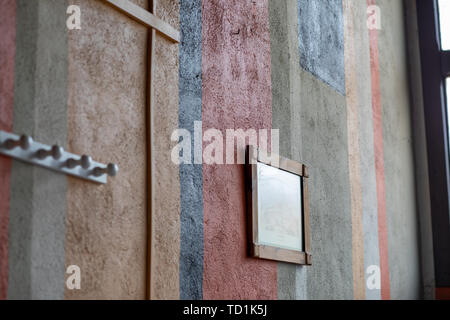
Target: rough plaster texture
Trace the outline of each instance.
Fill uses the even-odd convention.
[[[363,213],[361,175],[361,159],[360,148],[358,84],[354,30],[354,22],[352,9],[353,5],[352,1],[343,0],[344,24],[344,38],[346,82],[347,118],[348,150],[349,173],[352,223],[352,255],[353,277],[353,298],[357,300],[361,300],[365,299],[365,295],[364,258],[363,223]]]
[[[152,220],[152,235],[153,241],[151,249],[152,258],[151,263],[151,299],[180,299],[180,274],[179,270],[180,250],[180,188],[179,167],[171,162],[171,133],[178,128],[179,92],[179,63],[178,58],[179,46],[157,35],[155,43],[154,76],[154,126],[153,130],[154,136],[153,156],[152,158],[154,171],[152,175],[154,191],[153,200],[154,208]],[[179,2],[175,0],[158,1],[156,9],[156,15],[179,30]]]
[[[281,128],[280,137],[281,143],[280,152],[310,166],[310,196],[313,266],[304,268],[279,263],[278,272],[278,298],[283,299],[353,299],[352,270],[352,238],[348,164],[346,102],[345,97],[314,76],[300,68],[293,60],[297,57],[291,48],[298,45],[293,29],[297,27],[291,16],[296,7],[296,1],[288,1],[285,5],[274,0],[271,4],[272,71],[273,93],[273,126]]]
[[[362,214],[364,250],[364,270],[373,265],[379,266],[378,225],[377,201],[374,153],[373,135],[371,82],[366,79],[370,79],[370,64],[369,37],[366,24],[367,20],[366,16],[367,4],[363,1],[350,1],[353,5],[350,7],[354,26],[353,33],[356,57],[355,55],[356,70],[358,110],[359,124],[359,139],[362,200]],[[365,293],[366,299],[373,300],[381,299],[380,290],[374,289],[368,289],[366,285]],[[365,280],[367,280],[368,275],[365,271]]]
[[[178,46],[157,36],[154,76],[155,94],[154,201],[151,289],[153,298],[203,298],[212,298],[353,299],[352,231],[346,98],[314,76],[300,68],[299,61],[296,0],[260,2],[203,0],[203,32],[199,26],[200,0],[181,3],[181,30],[185,37],[180,49],[180,86],[178,90]],[[66,298],[141,298],[145,297],[146,269],[145,100],[146,30],[121,14],[97,1],[79,0],[83,14],[82,30],[69,32],[69,65],[68,150],[78,153],[86,153],[103,162],[119,163],[120,174],[103,187],[70,178],[67,193],[66,266],[77,263],[82,269],[82,291],[65,291]],[[309,165],[313,266],[306,268],[248,258],[246,253],[244,181],[242,166],[212,166],[176,168],[170,161],[170,135],[177,126],[192,129],[192,122],[203,118],[203,128],[280,128],[281,154]],[[421,292],[413,165],[403,9],[400,2],[379,0],[383,16],[383,30],[379,32],[387,211],[391,289],[392,298],[419,298]],[[62,298],[64,294],[64,258],[66,177],[15,162],[12,169],[10,239],[9,298]],[[66,66],[65,2],[53,0],[28,1],[17,0],[18,30],[15,89],[14,131],[28,133],[45,142],[66,144]],[[357,1],[351,9],[354,21],[360,152],[364,245],[364,266],[379,265],[377,206],[371,97],[369,42],[365,19],[366,1]],[[178,28],[178,1],[158,2],[157,15]],[[203,36],[203,116],[201,108],[200,32]],[[366,289],[366,298],[379,299],[380,292]],[[5,124],[4,104],[1,99],[0,126]],[[427,273],[425,285],[432,286],[433,276]],[[339,90],[346,83],[338,82],[332,86]],[[146,7],[146,0],[135,0],[137,4]],[[203,196],[205,200],[203,214],[200,201]]]
[[[180,252],[180,299],[201,299],[203,295],[202,291],[203,265],[203,172],[201,164],[181,164],[180,169],[180,187],[181,191],[180,198],[181,213]],[[180,48],[179,115],[179,127],[190,131],[192,138],[194,137],[194,121],[202,121],[202,49],[201,45],[202,29],[201,0],[188,0],[180,2],[180,20],[181,42]],[[191,150],[194,150],[193,138],[191,144]],[[193,152],[191,162],[194,163]]]
[[[380,0],[376,2],[381,8],[384,26],[379,32],[380,68],[380,85],[383,110],[382,116],[383,120],[384,153],[386,188],[386,206],[390,275],[391,299],[415,299],[420,298],[420,269],[418,223],[418,218],[416,208],[414,168],[409,90],[409,82],[407,66],[407,53],[403,3],[399,1]]]
[[[147,240],[146,211],[146,133],[145,135],[147,30],[122,14],[98,1],[78,0],[70,2],[80,6],[82,11],[82,30],[69,31],[68,133],[67,140],[68,150],[77,154],[86,154],[103,163],[113,162],[119,165],[119,174],[114,178],[108,178],[107,185],[99,185],[68,177],[67,211],[66,266],[77,265],[81,268],[81,290],[65,290],[66,299],[145,299],[146,277],[146,246]],[[145,5],[143,0],[139,4]]]
[[[11,193],[9,235],[9,276],[8,299],[62,299],[64,291],[64,257],[66,193],[66,177],[48,170],[13,161],[11,177]],[[14,132],[29,134],[37,141],[49,144],[55,143],[65,146],[66,135],[67,71],[67,40],[65,24],[66,1],[48,0],[37,1],[17,0],[17,30],[14,97]]]
[[[352,254],[352,238],[349,183],[349,170],[348,162],[346,102],[344,97],[309,73],[301,70],[301,104],[302,112],[301,125],[303,129],[303,134],[302,138],[304,161],[309,167],[311,177],[309,181],[311,226],[313,267],[307,269],[308,281],[308,299],[353,299]]]
[[[370,28],[369,31],[371,79],[372,93],[372,114],[374,143],[375,170],[377,197],[378,223],[378,229],[380,264],[380,289],[381,299],[386,300],[390,299],[390,284],[389,265],[388,242],[386,210],[386,190],[384,152],[382,107],[380,87],[380,69],[378,31],[376,28]],[[375,0],[367,0],[367,5],[375,5]]]
[[[0,39],[0,68],[2,71],[0,74],[0,130],[11,132],[13,124],[14,84],[15,39],[16,37],[16,0],[8,0],[0,2]],[[8,280],[8,235],[9,213],[10,189],[11,159],[4,157],[0,157],[0,300],[6,299]]]
[[[203,129],[216,128],[220,130],[228,129],[271,128],[272,123],[271,110],[270,43],[268,8],[268,1],[214,0],[203,0],[203,21],[203,63]],[[203,297],[207,299],[275,299],[277,295],[277,263],[249,258],[247,254],[246,219],[246,205],[244,187],[244,167],[237,165],[203,165],[205,259],[204,264]]]
[[[422,79],[418,30],[416,0],[404,0],[408,42],[408,57],[410,77],[411,111],[412,117],[415,164],[416,181],[421,181],[416,184],[417,209],[420,223],[420,248],[423,294],[423,298],[431,300],[434,299],[435,294],[434,263],[432,233],[431,217],[430,196],[427,153],[426,136],[424,117],[424,111],[422,89]]]
[[[370,81],[371,71],[368,30],[366,24],[366,3],[360,0],[349,7],[353,22],[354,61],[355,66],[351,88],[352,101],[347,101],[337,93],[321,83],[318,79],[303,71],[299,74],[301,86],[293,85],[297,80],[291,60],[295,57],[289,49],[292,45],[289,16],[282,13],[289,4],[275,2],[270,4],[272,47],[273,117],[274,127],[280,127],[281,142],[280,152],[297,159],[291,146],[301,145],[300,159],[310,165],[311,185],[310,190],[311,202],[313,249],[313,266],[308,269],[308,299],[325,298],[341,299],[355,298],[353,270],[356,264],[351,260],[364,261],[364,269],[371,265],[380,265],[380,253],[378,243],[378,223],[372,103],[372,89]],[[390,14],[383,14],[384,30],[395,29],[394,35],[380,31],[380,77],[383,112],[383,130],[385,150],[386,182],[390,267],[392,298],[418,298],[420,281],[418,274],[418,250],[415,206],[413,160],[412,156],[408,82],[406,76],[403,18],[401,4],[384,1],[381,6],[382,12],[391,10]],[[348,159],[353,162],[356,156],[347,150],[348,130],[358,130],[360,164],[362,223],[358,227],[363,236],[354,237],[353,246],[364,247],[363,257],[352,257],[352,232],[357,228],[351,223],[350,208],[350,183],[355,176],[349,175]],[[280,264],[278,270],[278,298],[298,299],[298,280],[289,265]],[[380,291],[365,289],[366,299],[380,299]],[[348,122],[345,110],[351,107],[347,103],[353,103],[354,117]],[[296,111],[301,115],[301,122],[292,122]],[[297,91],[301,96],[298,104],[295,96]],[[350,62],[350,52],[346,51],[346,58]],[[300,131],[300,138],[291,137]],[[362,282],[368,278],[358,278]]]
[[[273,0],[269,2],[269,11],[271,42],[271,66],[272,88],[272,128],[280,130],[280,155],[301,162],[303,161],[301,136],[302,132],[300,124],[301,111],[300,104],[301,100],[300,93],[300,66],[299,62],[297,0],[280,1]],[[286,263],[278,263],[278,299],[285,300],[302,300],[307,299],[306,268]]]
[[[343,26],[343,17],[342,0],[324,0],[320,1],[312,0],[298,0],[298,16],[299,38],[300,62],[303,68],[315,75],[344,95],[345,91],[344,45]]]

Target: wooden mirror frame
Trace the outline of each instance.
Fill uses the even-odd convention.
[[[284,158],[278,155],[272,154],[269,160],[264,159],[261,155],[261,150],[249,145],[246,150],[245,174],[246,184],[248,231],[248,250],[251,257],[269,260],[273,260],[301,265],[312,265],[312,259],[310,247],[310,222],[309,211],[308,176],[307,166],[292,160]],[[303,251],[299,251],[258,244],[258,183],[257,162],[291,173],[300,177],[301,185],[303,242]],[[270,159],[278,159],[278,166],[273,164]]]

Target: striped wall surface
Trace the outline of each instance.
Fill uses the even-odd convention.
[[[64,299],[144,299],[146,292],[146,187],[146,152],[145,133],[147,30],[122,14],[98,1],[84,0],[70,0],[69,4],[80,5],[82,22],[81,30],[68,30],[68,131],[67,148],[77,154],[86,154],[103,163],[114,162],[119,166],[119,174],[105,185],[98,186],[72,177],[68,177],[67,204],[66,211],[65,268],[75,264],[81,270],[81,290],[71,290],[65,286]],[[145,5],[145,0],[140,0],[140,5]]]
[[[153,80],[154,96],[154,120],[153,124],[154,144],[152,152],[153,170],[152,176],[154,192],[153,199],[154,210],[152,214],[152,237],[151,250],[152,260],[150,266],[151,270],[150,281],[151,292],[150,299],[179,299],[180,295],[180,210],[180,168],[172,162],[170,149],[172,132],[179,127],[179,45],[169,41],[157,34],[155,44]],[[180,29],[179,12],[180,12],[179,1],[175,0],[157,1],[155,14],[178,30]]]
[[[352,7],[352,3],[348,1],[343,1],[345,44],[346,90],[347,108],[347,121],[348,151],[350,190],[352,225],[352,255],[353,277],[353,291],[354,299],[361,300],[365,298],[364,255],[363,226],[363,206],[361,176],[361,159],[360,144],[359,121],[359,106],[357,65],[355,41],[355,34]]]
[[[416,206],[416,189],[415,185],[422,182],[415,179],[416,164],[414,162],[412,131],[417,129],[411,125],[412,104],[410,97],[409,86],[408,53],[407,55],[404,7],[402,2],[392,2],[388,0],[379,0],[375,2],[379,7],[384,21],[382,29],[378,31],[379,52],[380,88],[383,141],[386,203],[386,228],[388,264],[390,295],[386,292],[385,298],[398,299],[416,299],[420,297],[421,286],[419,245],[418,212]],[[391,50],[395,47],[399,52]],[[423,197],[418,192],[417,197]]]
[[[76,153],[88,153],[103,162],[118,162],[121,177],[99,187],[22,164],[0,157],[0,298],[80,299],[107,298],[144,299],[146,288],[152,299],[420,299],[419,253],[409,98],[402,2],[383,0],[285,0],[230,1],[220,0],[157,0],[155,13],[181,32],[181,44],[177,46],[156,34],[151,77],[153,87],[152,200],[152,214],[147,218],[146,197],[150,195],[145,175],[147,157],[145,134],[148,30],[99,1],[7,0],[0,2],[0,14],[9,17],[0,21],[0,61],[2,69],[0,92],[0,129],[30,134],[49,145],[57,142]],[[308,268],[247,257],[245,183],[242,165],[173,164],[170,158],[173,145],[172,132],[179,127],[191,133],[191,148],[194,152],[195,126],[203,132],[216,128],[225,136],[225,129],[280,129],[280,154],[309,165],[313,267]],[[65,289],[65,268],[73,264],[82,267],[82,290],[76,291]],[[82,8],[82,30],[66,30],[66,7],[77,3]],[[367,7],[378,4],[382,15],[382,30],[368,30]],[[382,287],[367,286],[379,267]],[[148,9],[153,2],[134,0],[137,5]],[[212,141],[202,141],[204,150]]]
[[[348,126],[358,127],[359,145],[360,186],[362,193],[362,231],[352,227],[355,231],[353,237],[355,242],[363,242],[364,254],[356,257],[363,266],[364,270],[363,278],[358,280],[359,289],[362,284],[365,289],[365,298],[373,300],[380,299],[380,289],[366,286],[373,272],[373,268],[379,266],[378,229],[378,220],[374,147],[373,143],[366,143],[373,141],[371,82],[366,80],[370,78],[370,63],[369,34],[367,27],[367,5],[363,0],[350,7],[347,2],[345,18],[348,22],[346,41],[354,45],[354,53],[353,60],[346,55],[347,66],[356,69],[347,73],[347,77],[353,78],[353,87],[348,84],[347,109],[357,111],[358,118],[353,120]],[[352,102],[356,104],[351,106]],[[360,240],[363,235],[363,241]]]
[[[180,164],[180,189],[184,192],[180,193],[181,220],[180,235],[180,299],[203,299],[203,263],[204,259],[203,204],[203,170],[202,165],[198,159],[193,159],[196,146],[191,138],[191,164]],[[202,0],[191,0],[180,2],[180,26],[181,38],[179,71],[180,75],[179,114],[179,127],[189,130],[192,139],[197,133],[193,131],[196,124],[201,132],[202,108]],[[202,137],[197,137],[201,141]]]
[[[289,26],[296,26],[298,22],[297,0],[280,1],[273,0],[269,2],[269,11],[271,42],[271,66],[272,88],[272,127],[280,129],[280,155],[302,162],[302,125],[300,125],[301,115],[300,108],[296,107],[301,103],[300,74],[298,35],[298,30]],[[278,299],[296,299],[303,300],[307,299],[307,278],[306,273],[307,267],[279,262],[277,271],[278,293]]]
[[[238,0],[227,1],[215,0],[203,0],[202,72],[203,100],[202,115],[204,132],[211,128],[220,130],[224,135],[226,129],[271,129],[271,108],[270,41],[268,10],[268,0],[245,2]],[[277,295],[277,266],[275,262],[250,259],[247,257],[245,184],[243,165],[203,165],[204,233],[204,249],[203,299],[275,299]],[[210,143],[204,142],[204,147]]]
[[[380,67],[378,41],[378,31],[375,29],[369,31],[370,43],[371,82],[372,86],[372,103],[374,139],[375,159],[376,186],[377,190],[378,216],[378,227],[379,239],[380,261],[381,285],[381,299],[390,299],[390,282],[389,269],[386,216],[386,193],[384,160],[382,111],[380,85]],[[373,0],[367,0],[368,6],[376,4]]]
[[[0,74],[0,129],[8,132],[12,131],[13,122],[14,96],[14,81],[16,26],[16,5],[15,1],[2,1],[0,4],[0,32],[3,36],[0,37],[0,64],[2,71]],[[8,274],[8,238],[10,190],[11,160],[5,157],[0,157],[0,299],[5,299],[7,294]]]
[[[17,161],[13,161],[11,173],[11,190],[9,218],[9,234],[8,257],[9,268],[8,283],[8,299],[62,299],[64,292],[64,260],[66,193],[66,177],[38,167],[26,165]],[[65,1],[47,0],[36,2],[16,0],[16,47],[14,81],[14,93],[13,132],[31,135],[37,140],[49,144],[58,144],[65,147],[67,134],[67,36],[66,28],[61,28],[65,23],[65,13],[67,6]]]

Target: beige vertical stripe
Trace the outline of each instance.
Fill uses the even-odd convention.
[[[178,128],[178,84],[179,80],[178,67],[178,55],[179,45],[168,40],[157,33],[153,33],[153,54],[151,70],[151,89],[152,95],[150,105],[152,111],[150,122],[152,139],[151,140],[151,182],[150,243],[150,287],[149,298],[154,299],[179,299],[179,269],[180,247],[180,190],[179,167],[171,162],[171,148],[173,144],[170,139],[173,131]],[[157,1],[155,15],[179,31],[179,2],[174,0]]]
[[[365,299],[364,254],[363,227],[362,222],[362,192],[361,187],[360,164],[359,132],[358,125],[358,85],[356,60],[354,38],[354,23],[351,9],[352,5],[351,0],[343,0],[344,20],[345,71],[346,75],[347,116],[348,144],[349,171],[351,200],[352,230],[352,253],[353,277],[354,299],[358,300]]]
[[[71,0],[70,4],[80,5],[82,16],[82,29],[69,31],[68,135],[67,142],[68,150],[77,154],[86,154],[103,163],[113,162],[119,164],[118,176],[108,179],[107,185],[99,185],[68,177],[66,235],[66,266],[77,265],[81,270],[81,290],[65,290],[65,297],[69,299],[144,299],[146,278],[146,223],[145,164],[146,160],[145,143],[145,110],[147,29],[100,1],[84,0]],[[142,6],[146,0],[139,0]]]

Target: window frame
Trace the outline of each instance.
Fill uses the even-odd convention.
[[[450,51],[441,51],[441,42],[438,5],[438,0],[417,0],[418,27],[421,60],[422,82],[428,163],[429,173],[430,201],[432,225],[432,231],[436,288],[450,287],[450,199],[449,192],[450,188],[449,161],[449,126],[445,84],[446,78],[450,76]]]

